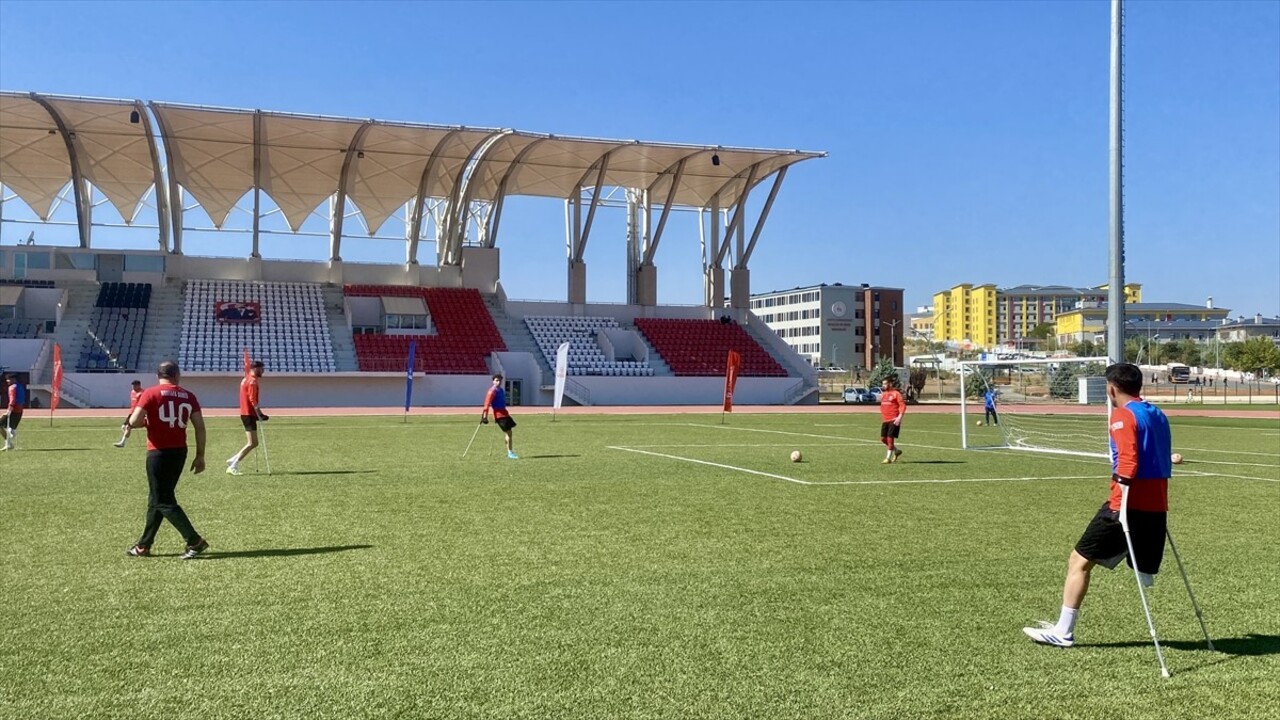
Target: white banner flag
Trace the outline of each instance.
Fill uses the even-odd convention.
[[[558,347],[556,358],[554,394],[554,410],[561,409],[567,373],[568,354],[570,346],[570,342],[564,342]]]

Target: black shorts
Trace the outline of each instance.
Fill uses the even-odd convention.
[[[23,416],[23,411],[10,411],[0,416],[0,427],[7,427],[11,429],[16,429],[20,423]]]
[[[240,417],[244,430],[248,432],[257,432],[258,418],[254,415],[241,415]]]
[[[1128,558],[1128,548],[1118,512],[1110,509],[1109,504],[1104,504],[1086,528],[1075,547],[1076,552],[1087,559],[1110,569],[1114,569],[1121,559]],[[1130,533],[1137,559],[1137,570],[1155,575],[1159,570],[1162,561],[1166,531],[1167,513],[1129,510]]]
[[[885,421],[887,422],[882,422],[880,435],[882,438],[891,437],[895,439],[899,437],[900,429],[900,424],[896,424],[891,421]]]
[[[505,417],[495,418],[495,423],[502,431],[507,432],[511,431],[516,426],[516,422],[509,416]]]

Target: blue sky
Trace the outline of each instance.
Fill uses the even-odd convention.
[[[831,157],[799,164],[789,174],[751,262],[753,290],[764,291],[824,282],[867,283],[905,288],[908,305],[928,304],[934,292],[961,283],[1095,285],[1107,280],[1108,2],[671,3],[0,3],[0,89],[155,100],[380,119],[513,128],[569,135],[828,151]],[[1280,314],[1280,2],[1151,2],[1127,3],[1126,218],[1128,280],[1143,283],[1147,301],[1202,303],[1208,295],[1237,314]],[[528,199],[510,203],[502,223],[503,281],[511,297],[557,299],[565,295],[563,205],[556,200]],[[702,297],[696,221],[686,214],[672,221],[657,257],[661,302],[697,304]],[[620,301],[625,297],[623,213],[615,210],[600,215],[587,252],[589,300]],[[264,240],[267,256],[323,258],[327,247],[322,238]],[[347,240],[346,259],[402,261],[402,248],[389,242]],[[240,237],[188,247],[195,254],[247,254],[247,241]]]

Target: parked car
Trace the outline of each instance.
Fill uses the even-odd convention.
[[[869,395],[871,395],[873,402],[878,403],[881,401],[883,389],[880,387],[872,387],[867,391]]]
[[[847,404],[867,404],[876,402],[876,398],[865,387],[850,387],[844,389],[842,396],[843,402]]]

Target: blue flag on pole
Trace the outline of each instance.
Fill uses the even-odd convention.
[[[411,341],[409,345],[408,352],[406,372],[406,385],[405,414],[409,412],[411,401],[414,375],[414,371],[416,348],[416,341]]]

